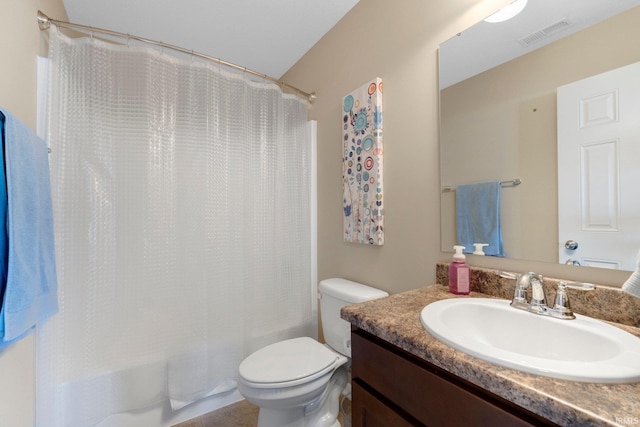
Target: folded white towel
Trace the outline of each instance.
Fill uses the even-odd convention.
[[[640,250],[638,254],[638,259],[636,265],[636,269],[622,286],[622,290],[628,293],[637,297],[640,297]]]

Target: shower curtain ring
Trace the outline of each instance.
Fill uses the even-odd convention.
[[[194,62],[194,51],[192,48],[191,53],[191,62]]]
[[[130,34],[127,34],[127,47],[130,48],[130,38],[131,40]]]

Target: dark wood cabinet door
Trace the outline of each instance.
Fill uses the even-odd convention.
[[[360,424],[353,425],[367,426],[382,425],[389,427],[409,425],[426,425],[430,427],[470,426],[479,427],[495,427],[557,426],[555,424],[475,385],[468,382],[422,359],[416,357],[380,339],[360,330],[352,331],[352,375],[354,387],[353,398],[354,407],[358,405]],[[379,420],[385,420],[392,416],[389,412],[395,412],[399,418],[398,424],[373,424]]]
[[[413,422],[409,422],[398,413],[379,400],[356,382],[353,383],[352,406],[352,427],[412,427],[420,424]]]

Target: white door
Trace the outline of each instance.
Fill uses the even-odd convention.
[[[634,270],[640,242],[640,62],[560,87],[557,91],[558,119],[558,180],[559,212],[559,263],[576,261],[579,265],[614,269]],[[577,244],[577,249],[565,248],[573,242]]]

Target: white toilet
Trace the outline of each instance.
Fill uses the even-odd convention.
[[[340,310],[343,306],[389,296],[387,292],[344,279],[334,278],[321,281],[318,288],[320,300],[320,309],[324,336],[327,344],[322,344],[312,338],[304,337],[291,339],[275,343],[259,350],[247,357],[239,366],[239,391],[249,401],[260,407],[258,427],[340,427],[337,417],[339,408],[339,397],[348,381],[348,361],[351,356],[350,335],[350,324],[340,318]]]

